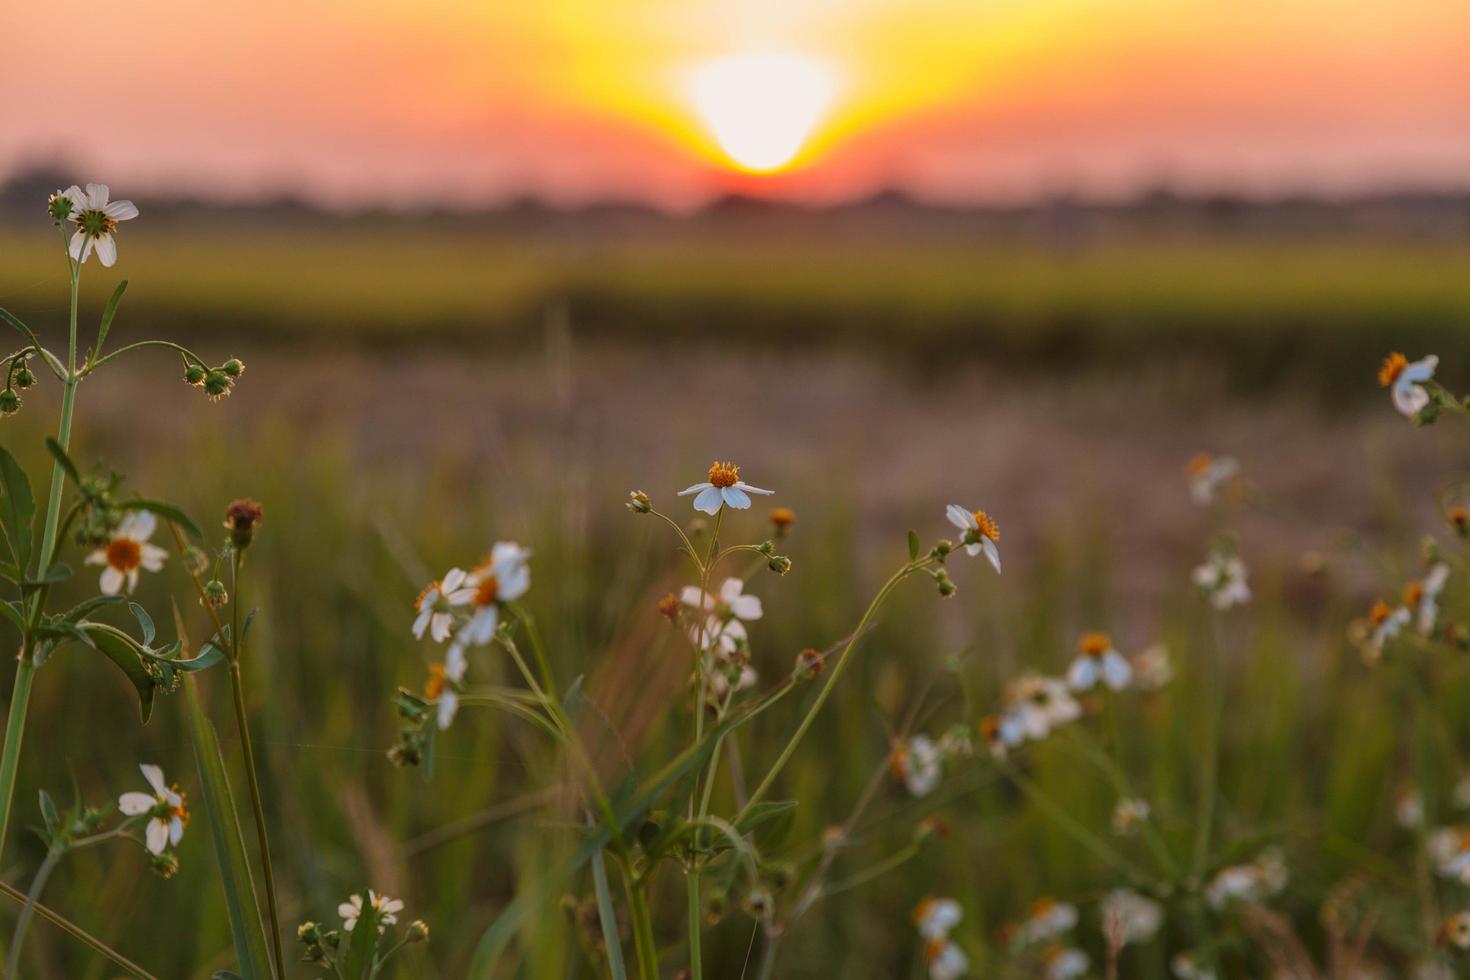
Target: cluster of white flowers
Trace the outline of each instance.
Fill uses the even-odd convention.
[[[1440,826],[1431,831],[1426,840],[1427,850],[1438,871],[1442,876],[1455,879],[1470,886],[1470,826]]]
[[[1412,580],[1403,587],[1400,604],[1393,606],[1381,599],[1375,600],[1366,618],[1354,621],[1349,627],[1349,636],[1358,646],[1365,662],[1372,664],[1382,659],[1386,646],[1411,625],[1423,636],[1432,636],[1439,620],[1439,600],[1451,572],[1450,564],[1434,559],[1422,578]]]
[[[700,652],[711,695],[721,700],[730,692],[732,683],[736,692],[753,687],[758,681],[758,674],[749,664],[747,631],[744,623],[759,620],[763,615],[763,606],[759,597],[744,593],[744,580],[730,576],[724,581],[717,592],[702,591],[699,586],[687,586],[680,593],[680,602],[697,612],[688,628],[691,641]]]
[[[895,745],[889,757],[889,769],[894,778],[903,783],[911,795],[921,798],[933,791],[941,781],[944,763],[947,759],[973,756],[973,744],[966,726],[955,726],[937,742],[926,734],[917,734]]]
[[[190,816],[185,797],[176,785],[170,786],[165,780],[161,767],[145,763],[139,767],[153,792],[147,793],[132,791],[124,793],[118,798],[118,810],[126,816],[150,816],[145,828],[145,845],[152,854],[161,855],[169,846],[178,846]]]
[[[1091,965],[1087,954],[1080,949],[1066,945],[1060,938],[1076,927],[1080,917],[1076,906],[1047,897],[1035,901],[1026,918],[1011,931],[1011,943],[1018,948],[1045,944],[1039,958],[1043,980],[1074,980],[1085,975]]]
[[[962,919],[962,909],[955,900],[947,898],[924,897],[915,907],[912,914],[913,921],[925,943],[923,953],[931,980],[955,980],[968,972],[968,960],[962,949],[949,939],[949,933]]]
[[[100,577],[99,588],[104,595],[115,595],[124,590],[130,594],[137,588],[141,570],[159,572],[168,554],[164,549],[148,542],[157,525],[156,516],[145,509],[125,514],[112,533],[106,545],[91,552],[84,561],[88,565],[104,567]]]
[[[383,933],[388,925],[397,924],[397,913],[403,910],[404,904],[402,900],[393,899],[368,889],[368,905],[376,914],[379,935]],[[343,930],[350,933],[364,914],[364,903],[361,894],[354,894],[338,906],[338,913],[344,921]]]
[[[1235,458],[1228,456],[1215,457],[1204,452],[1192,457],[1187,466],[1190,494],[1194,503],[1202,507],[1212,504],[1220,487],[1232,480],[1240,473],[1240,465]]]
[[[487,645],[494,639],[499,622],[502,604],[520,599],[530,588],[529,550],[511,542],[497,542],[481,565],[469,571],[453,567],[439,580],[429,583],[415,600],[416,617],[411,630],[416,638],[422,639],[426,633],[437,643],[450,642],[443,664],[432,665],[425,689],[426,697],[438,703],[437,722],[440,729],[447,729],[456,715],[462,683],[468,666],[467,647]]]
[[[1248,583],[1246,566],[1239,556],[1217,551],[1212,553],[1206,561],[1195,568],[1192,574],[1192,579],[1196,586],[1203,590],[1215,608],[1223,611],[1249,602],[1253,596]]]
[[[1128,888],[1117,888],[1108,892],[1101,901],[1100,914],[1103,932],[1111,944],[1119,948],[1131,944],[1146,943],[1156,935],[1164,920],[1163,905]]]
[[[1219,912],[1235,902],[1259,903],[1283,890],[1288,880],[1287,868],[1279,852],[1269,848],[1250,862],[1226,867],[1217,872],[1205,888],[1204,895],[1207,905]]]

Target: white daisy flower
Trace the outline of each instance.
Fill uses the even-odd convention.
[[[1428,854],[1442,876],[1456,879],[1470,885],[1470,828],[1458,826],[1437,828],[1429,834],[1426,844]]]
[[[169,845],[177,846],[190,817],[185,796],[176,786],[170,787],[165,781],[161,767],[145,763],[139,767],[154,793],[131,792],[123,793],[118,800],[119,811],[128,816],[152,815],[145,829],[146,848],[153,854],[162,854]]]
[[[1239,557],[1216,552],[1204,563],[1195,568],[1192,575],[1193,582],[1207,593],[1213,606],[1222,611],[1238,605],[1244,605],[1250,601],[1252,594],[1248,584],[1246,567]]]
[[[1132,837],[1151,816],[1151,806],[1147,801],[1139,798],[1123,798],[1118,801],[1112,813],[1111,822],[1114,833],[1122,837]]]
[[[467,668],[467,655],[464,647],[456,642],[447,649],[444,665],[435,664],[430,667],[430,674],[425,686],[425,696],[428,700],[437,702],[437,726],[442,731],[450,727],[459,707],[459,688]]]
[[[1404,354],[1395,352],[1389,355],[1382,364],[1378,376],[1380,386],[1390,388],[1392,401],[1396,409],[1406,417],[1414,418],[1432,399],[1422,384],[1432,378],[1438,362],[1438,356],[1430,355],[1414,362],[1409,362]]]
[[[391,899],[370,889],[368,893],[370,908],[377,912],[378,930],[380,934],[385,931],[385,926],[397,923],[396,913],[404,909],[404,904],[401,900]],[[344,921],[343,930],[350,933],[363,914],[363,902],[361,894],[353,894],[348,901],[339,904],[338,913]]]
[[[1082,636],[1078,644],[1078,654],[1070,666],[1067,675],[1067,682],[1072,689],[1078,691],[1090,690],[1100,681],[1113,691],[1125,689],[1132,679],[1132,668],[1128,661],[1115,649],[1110,638],[1103,633],[1087,633]]]
[[[1417,630],[1423,635],[1431,635],[1434,631],[1438,616],[1438,597],[1442,592],[1451,569],[1447,563],[1435,562],[1422,579],[1412,581],[1404,588],[1403,599],[1404,606],[1413,614]]]
[[[75,184],[62,195],[72,201],[73,209],[68,217],[77,227],[70,240],[69,251],[72,258],[84,263],[95,250],[103,266],[110,267],[115,263],[117,255],[113,236],[120,221],[129,220],[138,216],[138,208],[129,200],[109,202],[109,188],[106,184],[88,183],[84,192]]]
[[[999,715],[990,715],[980,719],[979,730],[987,751],[993,759],[1004,760],[1011,749],[1021,744],[1025,737],[1024,732],[1014,723],[1008,725],[1006,719]]]
[[[953,928],[962,920],[962,908],[954,899],[925,896],[915,907],[912,913],[913,922],[923,938],[931,941],[944,939]]]
[[[939,747],[926,735],[920,734],[912,737],[906,742],[895,746],[889,760],[890,771],[895,778],[903,782],[912,796],[919,797],[925,796],[938,786],[942,773],[942,757]]]
[[[679,497],[697,494],[693,502],[694,509],[713,516],[724,506],[739,510],[748,509],[751,505],[749,494],[770,495],[773,491],[751,486],[739,478],[739,466],[730,462],[715,461],[709,469],[706,481],[695,484],[678,493]]]
[[[168,553],[164,549],[147,542],[156,527],[156,518],[150,511],[140,510],[126,513],[105,547],[95,550],[86,557],[85,564],[106,566],[100,577],[100,588],[103,594],[114,595],[125,589],[130,594],[136,589],[141,569],[151,572],[160,571]]]
[[[1166,686],[1173,680],[1173,669],[1167,647],[1162,644],[1155,644],[1129,658],[1134,678],[1134,685],[1137,689],[1145,691],[1156,691]]]
[[[1228,456],[1214,457],[1206,453],[1199,453],[1188,462],[1187,469],[1191,497],[1198,506],[1207,506],[1214,501],[1216,492],[1221,485],[1238,475],[1240,467],[1236,459]]]
[[[429,583],[415,600],[416,617],[412,627],[413,636],[420,640],[427,631],[435,642],[443,642],[448,639],[452,630],[455,607],[468,605],[475,597],[477,589],[468,585],[469,574],[457,567],[449,570],[442,579]]]
[[[1441,927],[1440,934],[1444,941],[1449,943],[1462,950],[1470,949],[1470,908],[1448,916]]]
[[[1060,902],[1048,896],[1034,902],[1028,916],[1015,930],[1014,937],[1021,944],[1035,943],[1054,938],[1069,931],[1076,926],[1079,918],[1077,908],[1069,903]]]
[[[1279,855],[1273,851],[1267,851],[1251,862],[1227,867],[1219,870],[1206,887],[1204,892],[1205,902],[1213,909],[1220,911],[1233,902],[1258,903],[1279,892],[1285,887],[1287,879],[1286,868]]]
[[[1163,923],[1164,915],[1163,907],[1157,902],[1130,889],[1118,888],[1111,891],[1103,898],[1100,912],[1104,934],[1119,946],[1149,942],[1158,931]]]
[[[967,956],[955,943],[944,940],[931,940],[925,944],[924,956],[927,963],[930,980],[957,980],[967,974],[969,963]]]
[[[706,648],[718,648],[727,653],[734,653],[748,636],[741,621],[754,621],[763,617],[763,607],[759,597],[743,594],[744,581],[731,576],[724,581],[717,593],[702,592],[698,586],[687,586],[681,592],[681,603],[708,612],[708,619],[704,624],[696,623],[690,627],[691,640],[697,645],[702,641]]]
[[[1008,745],[1014,745],[1026,739],[1037,740],[1044,739],[1052,730],[1080,717],[1082,709],[1063,680],[1028,672],[1013,680],[1006,688],[1000,722],[1001,741]]]
[[[950,504],[945,511],[950,523],[963,532],[961,543],[969,556],[976,556],[983,552],[997,573],[1001,573],[1001,561],[997,546],[1000,534],[997,522],[983,510],[970,511],[958,505]]]
[[[1391,607],[1380,599],[1375,602],[1369,613],[1368,620],[1369,629],[1364,644],[1363,652],[1368,660],[1376,660],[1380,657],[1387,643],[1397,637],[1413,618],[1411,611],[1405,606]]]
[[[527,562],[532,551],[512,542],[497,542],[486,561],[466,576],[462,587],[474,590],[467,604],[472,610],[469,619],[461,629],[456,641],[461,644],[486,645],[493,640],[499,620],[500,604],[522,598],[530,587],[530,574]]]
[[[752,688],[758,683],[759,677],[755,669],[747,663],[737,663],[733,657],[720,654],[713,657],[707,653],[704,661],[709,693],[715,700],[723,700],[730,691],[733,674],[735,692]]]
[[[1080,949],[1056,945],[1047,949],[1042,956],[1043,977],[1047,980],[1076,980],[1086,975],[1090,965],[1090,960],[1086,953]]]

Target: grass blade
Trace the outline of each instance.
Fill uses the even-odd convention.
[[[189,707],[189,719],[201,781],[202,797],[219,866],[233,940],[243,980],[268,980],[272,975],[265,933],[236,809],[214,727],[204,714],[193,678],[185,678]]]
[[[624,964],[617,926],[617,922],[609,887],[604,854],[600,849],[593,856],[591,860],[599,918],[608,958],[610,972],[614,980],[626,980],[626,969]]]

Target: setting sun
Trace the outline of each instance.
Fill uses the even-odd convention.
[[[831,68],[810,57],[772,52],[762,52],[729,56],[702,64],[690,74],[688,94],[697,113],[725,153],[739,168],[756,173],[770,173],[790,165],[832,102],[837,87]]]

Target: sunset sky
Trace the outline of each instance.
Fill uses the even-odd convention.
[[[1185,188],[1328,191],[1400,184],[1470,184],[1470,3],[1441,0],[543,0],[530,3],[399,0],[259,0],[239,6],[134,0],[127,3],[15,3],[0,13],[0,174],[42,160],[66,160],[80,179],[104,179],[131,192],[171,187],[234,197],[292,190],[332,203],[486,202],[527,192],[565,203],[617,196],[683,207],[732,188],[814,201],[848,197],[890,185],[942,201],[996,200],[1062,189],[1113,195],[1166,180]]]

